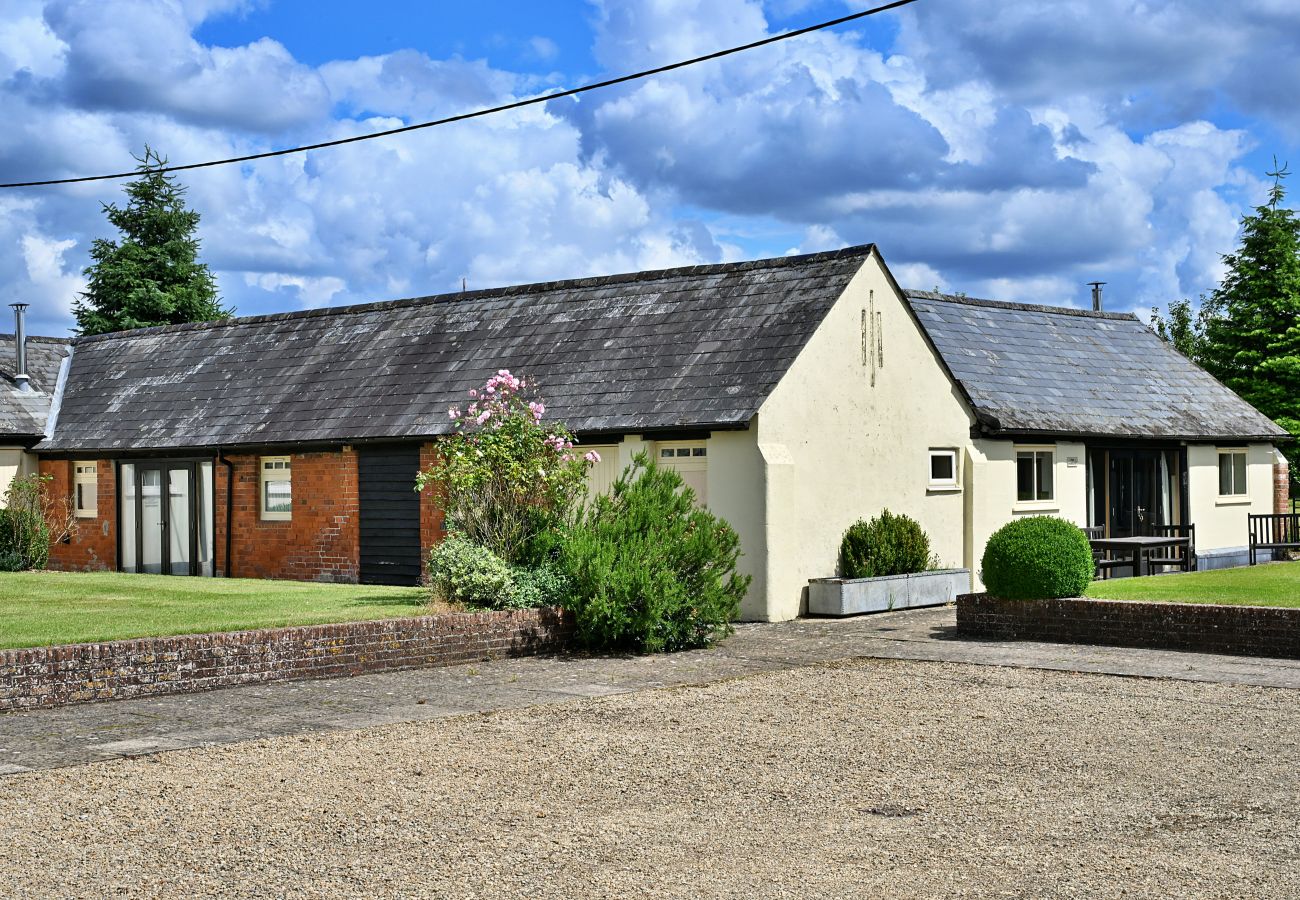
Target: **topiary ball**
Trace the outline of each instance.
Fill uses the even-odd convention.
[[[1019,600],[1050,599],[1081,596],[1095,575],[1091,546],[1084,532],[1072,523],[1050,516],[1033,516],[1014,520],[1003,526],[990,537],[983,555],[981,576],[988,593],[999,598]]]

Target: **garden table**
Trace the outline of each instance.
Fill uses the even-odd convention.
[[[1143,576],[1150,574],[1147,554],[1150,550],[1182,547],[1186,552],[1190,544],[1190,538],[1174,536],[1134,536],[1124,537],[1090,539],[1089,543],[1094,549],[1132,558],[1133,571],[1136,575]]]

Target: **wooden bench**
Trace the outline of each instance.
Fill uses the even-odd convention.
[[[1161,549],[1165,551],[1165,556],[1153,556],[1148,558],[1148,565],[1176,568],[1184,572],[1196,570],[1195,537],[1195,524],[1186,525],[1156,525],[1150,526],[1151,535],[1162,537],[1188,537],[1188,543],[1184,546],[1174,546]]]
[[[1257,555],[1259,550],[1295,549],[1300,550],[1300,513],[1284,513],[1282,514],[1248,514],[1249,548],[1249,562],[1252,566],[1257,564]]]

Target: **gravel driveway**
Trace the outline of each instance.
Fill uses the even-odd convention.
[[[944,664],[872,660],[768,674],[721,683],[377,729],[260,741],[0,779],[0,895],[32,897],[697,897],[1300,897],[1300,695],[1293,691]]]

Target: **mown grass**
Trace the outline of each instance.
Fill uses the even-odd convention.
[[[1087,596],[1102,599],[1221,604],[1300,607],[1300,562],[1285,562],[1230,569],[1132,578],[1122,578],[1093,582],[1087,591]]]
[[[428,589],[329,584],[245,579],[196,578],[110,573],[25,572],[0,574],[0,648],[9,648],[351,621],[423,615],[429,598]]]

